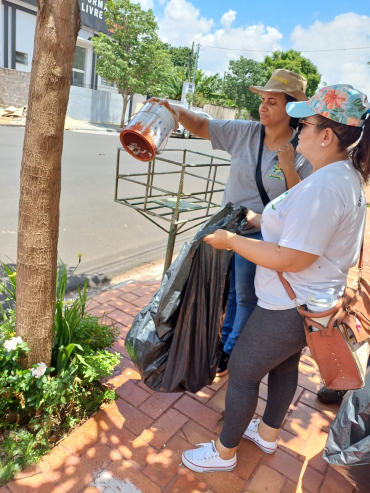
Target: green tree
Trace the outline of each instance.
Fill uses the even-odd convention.
[[[229,62],[229,66],[228,71],[225,75],[223,87],[226,97],[231,100],[235,101],[238,111],[238,118],[240,118],[242,113],[242,108],[247,108],[252,116],[257,119],[259,119],[258,109],[260,104],[260,97],[256,94],[252,93],[248,88],[252,85],[264,85],[268,78],[266,74],[266,71],[261,64],[253,60],[241,56],[238,60]]]
[[[317,67],[306,57],[302,56],[300,52],[293,50],[283,52],[275,51],[272,56],[266,56],[263,65],[267,71],[268,77],[269,79],[274,69],[285,69],[293,71],[303,76],[307,79],[307,88],[306,93],[308,97],[310,97],[315,94],[321,79],[321,75],[318,71]]]
[[[93,37],[92,41],[97,58],[96,69],[97,73],[107,80],[115,83],[123,99],[123,109],[121,121],[123,127],[127,104],[134,93],[145,94],[155,94],[160,92],[163,83],[173,67],[170,53],[163,48],[163,44],[158,37],[158,26],[152,10],[143,11],[138,3],[132,3],[128,0],[116,0],[106,3],[107,9],[105,16],[107,25],[110,35],[102,33],[97,37]]]
[[[175,67],[182,67],[187,70],[189,65],[191,50],[189,47],[175,47],[167,43],[163,43],[163,47],[168,51],[171,57],[172,62]]]

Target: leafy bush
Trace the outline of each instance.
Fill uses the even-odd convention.
[[[61,438],[71,429],[86,419],[103,403],[110,402],[116,398],[115,392],[107,389],[99,383],[100,379],[110,375],[119,362],[119,354],[108,351],[114,343],[119,333],[115,327],[101,324],[98,318],[86,314],[85,309],[87,301],[86,282],[82,291],[78,288],[78,296],[72,301],[65,301],[65,293],[68,279],[66,266],[61,262],[58,271],[56,297],[56,310],[54,324],[54,335],[51,367],[47,368],[44,363],[35,364],[32,368],[22,368],[21,361],[31,349],[20,337],[16,337],[15,326],[16,313],[12,305],[16,300],[16,271],[3,264],[8,280],[0,285],[0,293],[5,294],[8,305],[7,310],[1,306],[2,321],[0,318],[0,486],[8,481],[20,470],[36,462]]]

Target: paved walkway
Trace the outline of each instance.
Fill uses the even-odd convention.
[[[196,394],[155,394],[142,383],[124,347],[124,340],[135,316],[140,309],[147,305],[159,285],[159,281],[134,282],[98,295],[89,303],[90,314],[106,317],[107,322],[112,321],[120,328],[120,337],[113,348],[121,354],[121,362],[115,373],[107,382],[116,388],[119,399],[102,410],[57,446],[35,467],[30,468],[5,487],[0,488],[0,493],[218,493],[354,493],[354,488],[322,459],[322,451],[326,443],[328,431],[339,406],[325,406],[318,401],[315,394],[321,385],[316,366],[307,349],[301,358],[298,389],[280,433],[278,451],[270,457],[250,442],[243,439],[238,451],[238,466],[232,473],[206,474],[192,473],[181,466],[181,453],[199,443],[216,439],[220,432],[221,417],[228,381],[227,375],[219,378]],[[258,416],[262,415],[266,404],[267,387],[265,378],[260,387],[260,395],[256,412]],[[366,246],[364,276],[370,279],[370,246]],[[356,269],[351,270],[348,284],[356,280]],[[370,219],[367,225],[366,239],[370,234]]]

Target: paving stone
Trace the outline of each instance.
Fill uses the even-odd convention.
[[[111,476],[121,481],[126,484],[135,486],[138,491],[142,493],[161,493],[162,491],[160,487],[155,484],[139,470],[135,467],[130,462],[123,460],[114,461],[108,466],[107,471]],[[133,487],[131,490],[135,491]]]
[[[207,489],[207,485],[203,482],[194,477],[189,471],[185,469],[181,469],[179,474],[175,482],[173,483],[167,488],[165,490],[166,493],[203,493]]]
[[[111,290],[105,291],[94,297],[93,300],[99,303],[105,303],[110,300],[118,297],[122,294],[119,290],[115,289],[113,289]]]
[[[126,293],[120,296],[120,300],[121,299],[130,303],[138,298],[138,296],[130,292],[131,293]]]
[[[149,427],[142,432],[140,436],[143,439],[148,443],[157,449],[161,449],[180,429],[188,420],[188,418],[174,409],[169,409],[156,421]]]
[[[311,392],[306,389],[300,398],[300,402],[301,402],[317,410],[322,411],[326,413],[330,416],[334,416],[337,412],[339,410],[340,404],[332,404],[330,405],[322,403],[317,397],[316,393]]]
[[[216,392],[206,386],[195,394],[188,392],[185,393],[203,403],[207,403],[214,395],[215,397]]]
[[[190,443],[195,446],[199,443],[206,443],[212,440],[217,440],[216,434],[211,432],[192,420],[188,420],[181,429],[178,434]]]
[[[303,491],[298,485],[287,479],[286,480],[280,493],[304,493]]]
[[[321,413],[299,402],[296,408],[283,426],[284,429],[288,431],[297,436],[303,440],[307,439],[312,431],[313,427],[317,426],[317,424],[321,416]]]
[[[246,480],[249,480],[251,476],[260,462],[264,454],[264,452],[252,442],[246,439],[242,439],[237,451],[237,457],[238,461],[234,473]]]
[[[111,389],[116,389],[128,381],[128,380],[119,373],[112,376],[104,378],[101,382],[105,384]]]
[[[140,469],[144,468],[149,463],[151,459],[158,452],[141,438],[134,436],[128,429],[123,428],[121,429],[111,430],[102,438],[102,442],[106,443],[109,447],[118,452],[126,459],[130,461],[134,466]]]
[[[322,473],[326,471],[328,464],[322,457],[323,450],[327,442],[328,434],[324,432],[320,429],[315,427],[311,435],[305,444],[300,453],[307,458],[305,459],[308,460],[308,465]]]
[[[93,299],[88,299],[86,303],[86,311],[88,312],[93,309],[99,306],[101,304],[99,303]]]
[[[290,433],[284,429],[280,429],[278,437],[278,446],[286,452],[289,453],[295,457],[300,454],[303,447],[305,443],[302,439],[297,436]]]
[[[143,297],[148,296],[148,295],[152,297],[158,290],[158,288],[154,286],[143,287],[143,286],[139,288],[131,291],[131,293],[136,295],[139,297]]]
[[[331,467],[330,466],[323,485],[321,489],[320,493],[352,493],[354,490],[353,486],[340,474]]]
[[[137,386],[150,393],[150,394],[154,394],[155,392],[153,390],[146,386],[144,382],[143,381],[139,381],[138,383],[137,381]]]
[[[100,441],[90,448],[89,448],[85,454],[75,463],[67,467],[56,479],[63,489],[69,493],[79,493],[84,486],[88,485],[93,480],[95,475],[104,470],[111,460],[120,458],[120,455],[105,444]]]
[[[334,416],[330,416],[326,413],[328,412],[322,412],[316,424],[316,426],[327,433],[329,433],[329,431],[332,425],[334,418]]]
[[[62,444],[53,448],[50,453],[44,456],[41,460],[39,464],[40,468],[48,474],[53,479],[61,474],[64,469],[70,465],[78,461],[78,458],[70,453]]]
[[[136,368],[132,361],[127,358],[123,357],[122,357],[120,361],[119,367],[117,367],[117,368],[122,376],[128,380],[141,380],[140,374],[136,371]]]
[[[140,406],[140,410],[144,412],[150,416],[154,419],[156,419],[160,416],[184,394],[180,393],[174,393],[170,394],[164,393],[155,393]]]
[[[137,316],[136,315],[140,310],[139,308],[126,301],[121,298],[117,298],[119,299],[109,300],[108,304],[124,313],[131,315],[133,317]]]
[[[270,455],[265,454],[262,460],[265,465],[275,470],[295,483],[299,482],[304,464],[300,461],[288,454],[278,449],[274,454]],[[321,474],[309,467],[307,467],[302,476],[302,487],[311,493],[318,493],[323,477]]]
[[[300,363],[299,367],[298,384],[301,387],[314,393],[316,393],[323,385],[320,377],[317,371],[312,367],[304,363]]]
[[[42,471],[38,465],[33,465],[26,468],[26,469],[18,473],[15,477],[16,480],[27,478],[36,475],[34,474],[38,474],[42,473]]]
[[[128,359],[129,359],[129,355],[125,347],[125,342],[123,339],[119,338],[118,338],[112,347],[112,351],[115,351],[119,353],[123,356],[124,356]]]
[[[228,381],[229,377],[228,373],[220,377],[215,377],[211,385],[207,386],[216,392]]]
[[[108,317],[109,323],[114,325],[119,331],[119,334],[121,338],[125,340],[129,331],[131,326],[127,326],[117,322],[113,320]]]
[[[285,479],[282,475],[270,468],[262,464],[258,469],[250,484],[248,486],[248,490],[257,493],[280,493],[281,490],[285,481]]]
[[[133,434],[137,435],[141,434],[143,430],[150,426],[153,420],[134,407],[130,405],[125,401],[119,398],[114,402],[104,408],[103,411],[116,425],[118,428],[122,428],[123,425],[130,430]]]
[[[34,476],[19,480],[12,481],[7,484],[7,488],[13,493],[65,493],[63,489],[48,477],[44,474],[36,474]]]
[[[179,469],[179,464],[181,464],[181,459],[182,453],[192,447],[189,443],[178,436],[174,436],[166,445],[166,447],[156,454],[144,471],[146,475],[162,487],[165,487],[177,473]]]
[[[191,398],[187,395],[184,395],[181,399],[174,404],[174,408],[180,411],[192,419],[196,420],[200,424],[205,427],[211,430],[215,430],[218,424],[218,422],[221,418],[221,414],[216,412],[208,407],[202,404]]]
[[[67,450],[78,456],[83,455],[91,447],[111,428],[116,426],[102,410],[97,415],[91,418],[80,427],[74,431],[64,440],[61,443]]]
[[[207,406],[219,413],[222,413],[225,409],[225,400],[227,388],[227,382],[214,396],[207,404]]]
[[[259,397],[267,401],[268,393],[268,388],[267,384],[261,382],[260,384],[259,391]]]
[[[151,301],[153,297],[153,296],[157,290],[154,290],[152,294],[148,294],[137,299],[132,301],[132,304],[139,308],[140,310],[148,305]]]
[[[102,304],[100,304],[94,308],[92,309],[88,309],[87,312],[92,316],[94,316],[100,318],[112,312],[116,309],[112,306],[106,303]]]
[[[117,322],[130,328],[133,322],[134,318],[130,315],[121,311],[122,310],[114,310],[114,307],[112,307],[114,311],[109,312],[109,318],[113,320],[115,322]]]
[[[116,389],[117,394],[124,399],[130,404],[137,407],[150,397],[150,393],[147,392],[131,381],[127,379],[120,387]]]
[[[243,493],[248,491],[245,487],[245,480],[239,477],[231,472],[225,472],[219,473],[193,473],[195,477],[204,482],[216,493]]]

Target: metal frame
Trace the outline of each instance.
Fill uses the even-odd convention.
[[[134,173],[124,174],[120,172],[121,160],[121,152],[127,152],[123,147],[117,147],[115,194],[114,201],[134,209],[169,235],[168,239],[163,276],[172,263],[173,253],[177,235],[184,233],[200,225],[211,215],[210,209],[221,206],[213,201],[213,194],[224,191],[225,183],[216,179],[218,168],[223,167],[230,167],[230,160],[187,149],[164,149],[163,152],[182,152],[182,162],[171,160],[158,155],[152,160],[148,162],[140,162],[144,165],[147,164],[147,173]],[[120,179],[145,187],[145,195],[127,198],[118,198],[118,188]],[[155,177],[166,175],[175,175],[179,175],[179,183],[177,191],[172,191],[159,187],[154,184]],[[193,177],[206,182],[205,190],[198,192],[184,192],[184,179],[186,175]],[[201,156],[210,158],[210,162],[204,164],[186,163],[188,154]],[[180,169],[172,171],[156,171],[156,165],[158,161],[171,164]],[[203,215],[181,219],[180,214],[201,211]],[[209,168],[207,178],[196,173],[198,168]],[[158,223],[156,219],[161,219],[170,224],[168,229]],[[185,224],[197,222],[185,228]],[[141,176],[146,181],[139,181]],[[214,188],[219,184],[222,188]],[[175,202],[172,207],[170,202]]]

